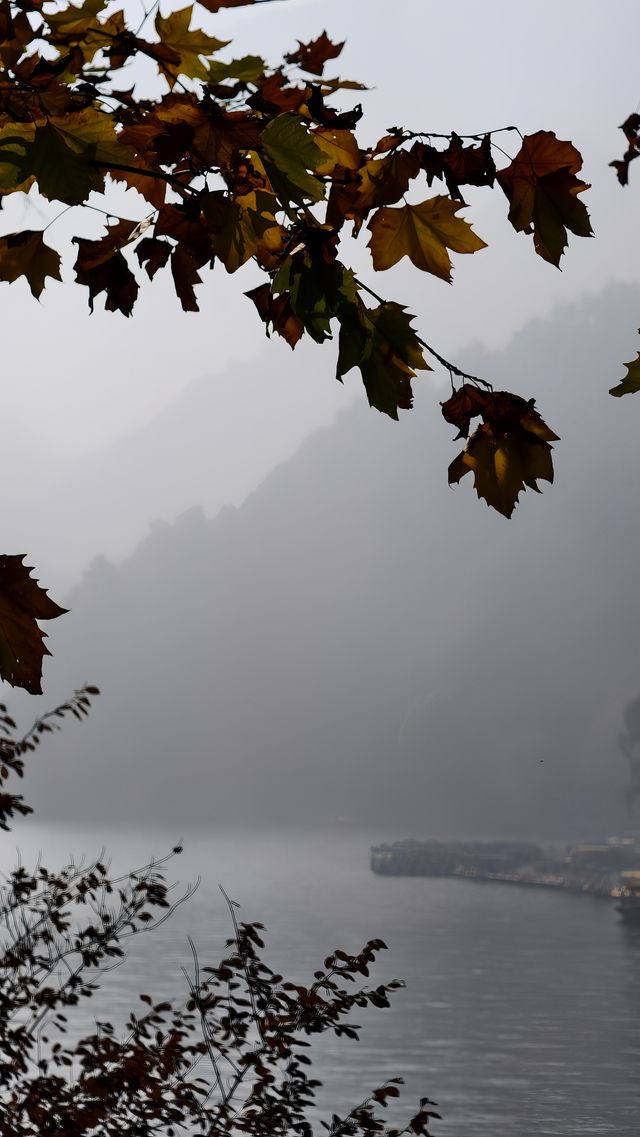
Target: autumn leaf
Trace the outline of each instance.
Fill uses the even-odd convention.
[[[615,160],[608,164],[616,170],[618,180],[622,186],[628,185],[629,175],[629,164],[639,156],[640,152],[640,114],[633,112],[620,127],[624,134],[627,142],[627,149],[621,160]]]
[[[577,196],[590,187],[575,176],[582,166],[582,155],[570,142],[558,140],[553,132],[542,131],[524,137],[522,148],[509,167],[497,172],[497,179],[510,203],[509,220],[517,232],[533,233],[535,251],[546,260],[558,267],[567,243],[567,229],[579,236],[588,237],[592,232],[588,211]]]
[[[389,269],[405,256],[409,257],[415,266],[446,281],[451,282],[451,262],[447,249],[460,253],[472,253],[486,247],[485,242],[478,237],[467,222],[455,215],[462,206],[445,195],[439,195],[416,206],[406,205],[399,208],[383,207],[375,213],[368,226],[372,234],[369,242],[374,268],[378,270]]]
[[[340,324],[339,349],[336,377],[341,381],[343,376],[356,366],[360,369],[369,404],[397,421],[399,409],[411,409],[413,401],[411,381],[417,370],[431,370],[424,358],[422,347],[411,324],[412,318],[401,305],[389,302],[376,308],[367,309],[358,298],[356,303],[343,306],[339,314]]]
[[[106,292],[105,309],[111,311],[119,310],[126,316],[130,316],[138,294],[138,284],[122,253],[121,249],[137,237],[145,227],[136,221],[120,220],[115,225],[107,227],[107,233],[103,238],[94,241],[82,238],[73,238],[79,249],[75,265],[77,282],[89,288],[89,310],[94,311],[94,298],[102,292]]]
[[[362,156],[355,136],[351,131],[343,130],[336,130],[329,127],[319,127],[312,131],[312,138],[325,156],[315,170],[316,174],[332,176],[337,167],[347,170],[357,170],[361,164]]]
[[[33,143],[28,146],[22,169],[23,178],[32,175],[36,179],[40,192],[47,198],[60,201],[68,205],[77,205],[83,202],[92,191],[100,191],[104,185],[104,176],[91,161],[92,151],[79,152],[75,146],[70,146],[62,132],[53,123],[49,122],[36,128]]]
[[[640,392],[640,352],[635,359],[624,365],[627,369],[627,373],[619,383],[614,387],[610,389],[609,393],[616,397],[620,397],[626,394]]]
[[[228,79],[235,79],[242,82],[257,83],[264,74],[266,67],[266,61],[260,56],[249,55],[227,62],[213,60],[208,63],[208,82],[213,85],[218,84]]]
[[[99,20],[98,18],[107,6],[107,0],[86,0],[81,7],[71,5],[52,13],[42,13],[44,19],[51,30],[50,41],[62,53],[72,48],[81,53],[81,60],[90,64],[99,48],[111,46],[115,38],[124,31],[123,12],[114,13],[109,19]]]
[[[274,293],[288,292],[293,311],[301,320],[307,333],[319,344],[332,336],[331,321],[335,318],[340,318],[344,306],[355,303],[358,291],[354,273],[337,260],[329,261],[311,256],[308,251],[301,251],[284,261],[273,279],[272,288]]]
[[[55,603],[31,575],[32,569],[24,564],[24,555],[2,555],[0,559],[0,678],[14,686],[23,688],[32,694],[41,694],[42,658],[50,653],[44,643],[46,636],[36,621],[56,618],[66,611]]]
[[[198,266],[192,253],[182,246],[178,245],[171,253],[171,270],[175,289],[184,311],[199,311],[199,307],[193,286],[202,282],[198,270]]]
[[[157,272],[165,266],[172,251],[172,247],[168,242],[156,237],[148,237],[142,239],[138,244],[135,251],[140,265],[144,267],[149,279],[153,279]]]
[[[313,138],[300,116],[293,114],[282,114],[273,119],[263,131],[261,140],[264,165],[274,189],[284,202],[289,201],[301,203],[305,201],[318,201],[325,197],[324,184],[310,173],[324,162],[323,152]]]
[[[264,2],[264,0],[199,0],[199,2],[208,12],[217,13],[220,9],[248,6],[257,2]]]
[[[11,283],[21,276],[26,278],[34,298],[39,298],[44,288],[47,277],[61,281],[60,268],[60,255],[44,243],[42,231],[25,230],[0,238],[0,279]]]
[[[526,400],[509,392],[486,391],[466,384],[441,406],[445,420],[459,427],[458,437],[467,437],[472,416],[481,416],[484,420],[469,440],[466,447],[450,464],[448,475],[449,485],[456,483],[469,472],[473,472],[475,492],[491,506],[508,518],[512,515],[520,493],[528,488],[540,493],[537,480],[553,481],[553,468],[550,443],[559,437],[548,427],[534,408],[534,400]]]
[[[416,177],[420,169],[419,161],[413,151],[396,150],[381,157],[369,159],[353,171],[350,162],[340,162],[347,175],[342,185],[339,177],[334,173],[335,180],[330,193],[327,211],[327,221],[339,231],[346,220],[354,220],[354,232],[357,233],[373,208],[394,204],[404,196],[412,179]]]
[[[286,62],[298,64],[301,69],[313,75],[321,76],[323,72],[325,63],[330,59],[338,57],[344,46],[344,41],[340,43],[335,43],[330,40],[324,30],[316,39],[305,43],[298,41],[298,49],[290,54],[285,55]]]
[[[269,333],[269,324],[293,349],[304,332],[304,325],[301,319],[296,316],[291,306],[289,293],[284,292],[274,297],[270,284],[265,283],[245,293],[248,298],[252,300],[260,317],[265,324],[267,337]]]
[[[188,5],[184,8],[173,12],[167,17],[163,17],[158,13],[155,20],[155,27],[161,43],[177,56],[179,61],[176,66],[176,74],[180,73],[189,78],[207,80],[209,76],[208,66],[202,61],[227,45],[229,41],[223,41],[207,35],[200,30],[190,30],[193,5]]]

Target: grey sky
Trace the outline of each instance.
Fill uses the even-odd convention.
[[[405,262],[384,275],[367,268],[366,235],[352,248],[359,271],[382,294],[407,304],[417,315],[420,333],[449,358],[474,341],[501,347],[531,316],[548,314],[556,304],[597,290],[613,279],[638,280],[640,172],[632,169],[631,188],[621,191],[607,163],[623,149],[619,124],[638,101],[636,57],[638,10],[633,1],[606,6],[582,0],[537,6],[525,23],[508,2],[439,4],[420,1],[287,0],[202,18],[220,37],[234,39],[233,54],[257,50],[273,61],[296,42],[326,30],[332,38],[348,40],[335,72],[370,83],[374,89],[363,93],[362,138],[373,141],[391,125],[466,133],[515,123],[524,131],[554,128],[560,138],[571,138],[585,155],[584,177],[594,185],[585,197],[597,236],[593,242],[571,238],[561,274],[534,254],[530,238],[511,232],[501,190],[470,193],[467,217],[490,247],[472,257],[454,257],[454,287],[419,273]],[[132,319],[98,310],[90,317],[84,291],[71,283],[73,275],[67,255],[67,284],[49,284],[39,305],[32,300],[24,282],[0,286],[6,327],[5,344],[5,544],[8,551],[34,550],[42,576],[59,571],[39,539],[38,490],[58,485],[58,473],[77,455],[95,452],[141,428],[183,393],[198,376],[211,376],[212,445],[238,437],[240,482],[229,469],[228,485],[218,469],[216,487],[203,486],[203,469],[176,468],[172,475],[185,503],[203,502],[211,510],[226,500],[238,501],[279,457],[285,458],[314,425],[328,420],[351,398],[365,398],[354,373],[342,389],[333,378],[335,348],[300,345],[294,354],[283,342],[268,342],[244,292],[260,280],[251,265],[230,278],[218,267],[199,289],[200,315],[183,314],[167,278],[144,288]],[[30,214],[16,195],[0,218],[5,230],[45,220],[39,206]],[[73,502],[62,498],[55,509],[58,547],[73,533]],[[242,421],[257,406],[262,429],[243,450]],[[418,399],[432,400],[444,377],[436,373],[416,383]],[[61,249],[76,220],[65,216],[48,233]],[[129,216],[141,214],[140,200],[133,194],[112,199]],[[230,380],[237,359],[253,362],[239,389]],[[82,232],[100,231],[100,217],[91,213],[82,220]],[[635,329],[631,329],[620,360],[631,357]],[[515,154],[518,137],[504,134],[505,149]],[[74,495],[82,497],[92,486],[77,484]],[[95,551],[118,552],[116,545]],[[216,386],[216,373],[227,377]]]

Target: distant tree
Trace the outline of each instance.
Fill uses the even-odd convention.
[[[640,695],[626,705],[623,712],[625,731],[620,735],[618,740],[619,746],[629,765],[629,781],[626,793],[629,810],[633,810],[640,795]]]
[[[393,128],[375,142],[362,142],[356,134],[363,112],[360,104],[342,109],[331,104],[337,95],[351,103],[361,83],[325,76],[325,68],[343,49],[323,32],[311,42],[301,42],[273,67],[258,55],[229,58],[226,43],[194,24],[195,4],[164,15],[156,3],[137,24],[106,0],[86,0],[81,7],[33,0],[0,0],[0,193],[27,195],[63,206],[45,225],[0,236],[0,281],[26,279],[34,296],[40,297],[47,279],[60,279],[61,257],[49,243],[56,218],[74,208],[95,208],[104,194],[105,232],[97,241],[76,236],[75,280],[88,291],[90,309],[100,297],[108,310],[132,314],[140,287],[131,263],[133,253],[149,281],[168,270],[183,309],[196,312],[201,272],[218,262],[232,275],[250,261],[264,272],[264,282],[246,293],[265,326],[294,346],[304,334],[321,343],[338,333],[337,379],[358,367],[370,405],[394,418],[412,406],[412,378],[433,359],[448,371],[453,389],[441,412],[467,442],[448,470],[450,484],[472,472],[477,495],[509,518],[521,491],[553,479],[551,444],[556,438],[526,397],[493,390],[489,382],[464,372],[418,335],[404,306],[380,296],[338,257],[346,225],[357,236],[366,224],[373,269],[381,272],[407,257],[420,270],[450,282],[452,254],[472,254],[486,247],[462,215],[469,187],[500,187],[506,198],[510,225],[532,238],[536,254],[558,266],[570,233],[591,236],[579,150],[548,130],[520,137],[513,159],[504,164],[502,134],[516,127],[469,136],[434,134],[429,124]],[[40,691],[43,635],[36,622],[62,613],[30,577],[22,558],[0,557],[0,677],[32,691]],[[130,218],[112,215],[107,182],[133,189]],[[247,5],[253,0],[201,0],[201,14]],[[138,95],[135,82],[147,69],[158,90],[156,97]],[[407,191],[417,191],[418,203],[407,202]],[[481,422],[469,438],[472,418]],[[424,195],[437,182],[439,192]]]
[[[178,1004],[142,993],[119,1034],[111,1022],[99,1021],[93,1034],[78,1039],[86,1002],[110,977],[109,970],[124,957],[126,940],[159,927],[195,889],[190,887],[172,902],[165,876],[166,863],[182,851],[178,846],[168,856],[116,877],[102,857],[87,865],[71,862],[52,872],[40,862],[32,872],[21,864],[0,880],[0,1132],[3,1137],[171,1137],[180,1133],[193,1137],[245,1134],[255,1137],[292,1133],[312,1137],[310,1115],[319,1081],[313,1077],[308,1038],[327,1030],[357,1041],[358,1029],[349,1016],[367,1007],[385,1008],[400,982],[357,987],[354,980],[366,976],[384,942],[372,939],[358,954],[332,951],[307,986],[284,980],[262,960],[262,924],[238,922],[235,902],[228,900],[233,930],[220,964],[202,967],[192,940],[193,972],[186,974],[185,1000]],[[32,812],[21,796],[4,792],[8,778],[23,775],[24,756],[68,714],[83,718],[98,690],[87,687],[37,722],[23,738],[17,737],[14,720],[0,704],[0,824],[6,830],[15,816]],[[385,1124],[378,1112],[399,1096],[402,1079],[392,1079],[373,1089],[348,1115],[335,1114],[325,1126],[332,1137],[399,1137],[403,1132],[428,1137],[430,1121],[439,1116],[427,1097],[402,1127]]]

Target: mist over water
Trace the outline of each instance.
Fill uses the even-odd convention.
[[[356,952],[371,937],[381,937],[387,944],[372,974],[372,984],[397,977],[406,980],[406,988],[394,994],[391,1009],[359,1011],[352,1018],[363,1025],[359,1044],[327,1035],[312,1039],[315,1072],[324,1084],[318,1095],[318,1119],[353,1107],[388,1077],[405,1076],[406,1116],[422,1094],[438,1101],[445,1119],[433,1127],[439,1137],[564,1137],[611,1134],[636,1137],[640,1094],[640,940],[620,924],[611,903],[593,898],[444,879],[378,877],[368,870],[369,833],[242,831],[219,834],[189,836],[174,869],[183,881],[202,873],[200,890],[170,921],[148,936],[130,942],[129,961],[108,976],[87,1009],[92,1018],[106,1017],[121,1025],[143,991],[159,1000],[187,990],[180,968],[193,966],[186,933],[193,935],[202,965],[219,962],[230,930],[229,914],[217,887],[219,881],[240,905],[239,918],[266,923],[267,962],[287,977],[304,983],[335,947]],[[176,835],[152,830],[142,835],[43,830],[18,834],[25,863],[39,845],[52,865],[72,848],[94,853],[98,836],[115,852],[119,868],[168,850]],[[2,838],[6,857],[11,836]]]
[[[396,425],[353,407],[313,436],[238,506],[209,517],[197,501],[173,523],[157,522],[120,564],[98,557],[66,600],[72,610],[51,633],[55,656],[46,662],[44,700],[14,700],[21,720],[55,704],[86,679],[103,689],[86,723],[71,724],[29,758],[23,792],[37,813],[1,839],[6,868],[18,844],[28,865],[41,847],[52,868],[70,852],[96,855],[103,843],[121,870],[163,854],[184,836],[186,848],[176,870],[183,880],[203,876],[198,894],[151,937],[131,941],[129,962],[107,977],[90,1010],[123,1023],[142,990],[160,999],[185,990],[180,967],[192,965],[187,933],[196,941],[202,962],[217,962],[231,927],[218,882],[242,905],[242,917],[267,925],[267,959],[275,969],[304,982],[336,946],[355,952],[374,936],[388,942],[374,978],[407,980],[388,1011],[366,1012],[360,1045],[323,1036],[316,1044],[322,1117],[349,1109],[389,1076],[406,1076],[408,1112],[423,1093],[439,1103],[445,1118],[433,1128],[439,1137],[636,1137],[640,1094],[640,942],[619,921],[609,901],[454,880],[376,877],[369,871],[369,845],[406,837],[600,840],[636,825],[628,809],[629,768],[618,746],[625,707],[640,689],[636,423],[606,394],[612,359],[626,356],[625,334],[637,325],[638,288],[614,287],[524,329],[503,353],[475,352],[473,368],[491,376],[496,386],[537,395],[542,416],[562,437],[554,451],[557,481],[539,498],[527,491],[509,524],[478,502],[470,484],[448,489],[446,469],[455,451],[429,396]],[[145,453],[154,453],[153,429],[144,433]]]

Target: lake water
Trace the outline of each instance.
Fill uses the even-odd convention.
[[[421,1094],[438,1101],[444,1120],[433,1124],[435,1137],[563,1137],[614,1134],[618,1137],[636,1137],[640,1129],[640,938],[622,925],[608,901],[536,890],[447,879],[376,877],[368,867],[369,844],[388,835],[334,832],[329,834],[233,833],[189,838],[172,874],[184,881],[201,873],[203,881],[195,897],[158,931],[133,941],[127,963],[105,977],[103,992],[88,1005],[93,1015],[123,1021],[142,990],[158,999],[175,996],[185,986],[179,969],[191,961],[186,935],[194,936],[202,964],[218,962],[230,931],[228,912],[217,887],[219,881],[242,906],[239,917],[267,925],[267,961],[287,978],[308,980],[332,949],[358,950],[370,937],[382,937],[390,948],[380,956],[372,980],[405,979],[407,988],[396,993],[391,1010],[363,1011],[360,1043],[324,1036],[312,1044],[322,1085],[318,1100],[328,1116],[354,1106],[387,1077],[404,1075],[407,1117]],[[12,866],[16,843],[27,866],[39,848],[52,868],[69,853],[96,855],[103,840],[119,869],[163,853],[174,844],[178,834],[102,834],[38,829],[32,820],[2,838],[4,867]]]

